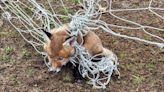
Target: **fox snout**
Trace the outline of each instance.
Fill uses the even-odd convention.
[[[61,68],[61,66],[57,67],[54,67],[52,63],[50,61],[48,64],[49,68],[48,71],[51,72],[58,72],[56,73],[60,72]]]
[[[58,73],[59,71],[60,73],[61,68],[65,65],[67,65],[65,64],[69,61],[68,60],[64,58],[60,58],[60,60],[56,60],[49,58],[48,67],[49,65],[49,71]]]
[[[58,68],[50,67],[48,71],[57,73],[60,72],[61,68],[62,67]]]

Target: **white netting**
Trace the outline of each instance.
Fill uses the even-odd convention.
[[[70,29],[70,35],[76,35],[79,33],[83,35],[82,30],[86,29],[87,31],[91,30],[96,30],[98,29],[109,33],[116,36],[130,39],[144,42],[149,44],[156,45],[162,48],[164,47],[164,37],[163,33],[164,31],[163,27],[164,23],[164,12],[164,1],[162,0],[137,0],[133,1],[121,0],[71,0],[79,3],[73,6],[69,1],[61,0],[44,0],[44,3],[41,3],[42,0],[0,0],[0,8],[3,12],[2,17],[9,21],[14,28],[19,32],[24,39],[34,47],[37,52],[42,54],[46,56],[47,58],[47,54],[41,49],[43,47],[43,43],[46,41],[47,37],[40,29],[46,28],[49,30],[55,27],[60,27],[66,22],[68,22]],[[92,62],[91,57],[81,45],[75,43],[75,46],[78,52],[77,55],[80,62],[79,70],[82,74],[84,76],[89,78],[94,87],[101,88],[105,88],[109,81],[113,70],[117,70],[117,58],[113,53],[111,56],[102,58],[100,61],[96,63]],[[154,20],[158,20],[162,26],[153,24],[154,21],[149,20],[147,21],[151,23],[142,23],[142,20],[147,19],[148,15],[141,19],[135,18],[128,19],[125,15],[129,15],[136,16],[142,12],[148,14],[153,14],[152,18],[157,18]],[[135,32],[139,32],[139,37],[138,35],[122,34],[126,30],[130,31],[130,33]],[[109,21],[114,19],[119,20],[119,23],[108,23]],[[112,18],[104,19],[104,14],[107,14],[108,16],[112,16]],[[76,62],[77,57],[76,57],[70,59],[72,63]],[[74,11],[70,13],[69,8],[74,9]],[[25,37],[28,33],[31,37]],[[102,78],[101,79],[100,75],[107,76]],[[122,29],[116,32],[115,29]],[[143,37],[147,34],[146,38]],[[104,80],[108,80],[105,83]],[[136,20],[140,20],[140,22]],[[124,15],[119,14],[121,13]]]

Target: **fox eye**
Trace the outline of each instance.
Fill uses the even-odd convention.
[[[64,58],[63,57],[59,57],[58,60],[63,60]]]

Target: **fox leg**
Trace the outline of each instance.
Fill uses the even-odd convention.
[[[77,65],[73,67],[73,76],[75,80],[75,82],[79,82],[78,83],[82,82],[83,78],[84,79],[80,73],[78,69],[79,65],[80,64],[75,64]]]

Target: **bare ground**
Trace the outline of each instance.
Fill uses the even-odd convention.
[[[119,64],[118,68],[121,74],[121,79],[117,79],[114,76],[105,90],[98,89],[94,89],[89,85],[85,82],[80,84],[79,83],[75,83],[73,78],[71,72],[70,68],[68,66],[63,68],[62,72],[57,74],[53,74],[48,72],[43,60],[42,56],[35,52],[32,46],[25,42],[19,34],[11,27],[9,23],[4,20],[0,28],[0,92],[128,92],[164,92],[164,53],[164,49],[161,49],[155,46],[148,45],[140,42],[125,39],[116,37],[106,33],[100,31],[96,32],[102,40],[104,46],[116,53],[119,59]],[[119,21],[114,21],[110,18],[104,17],[106,19],[111,20],[110,22],[117,22]],[[162,23],[158,22],[158,26],[163,26],[163,20]],[[130,33],[128,30],[126,34]],[[164,36],[164,34],[160,35]]]

